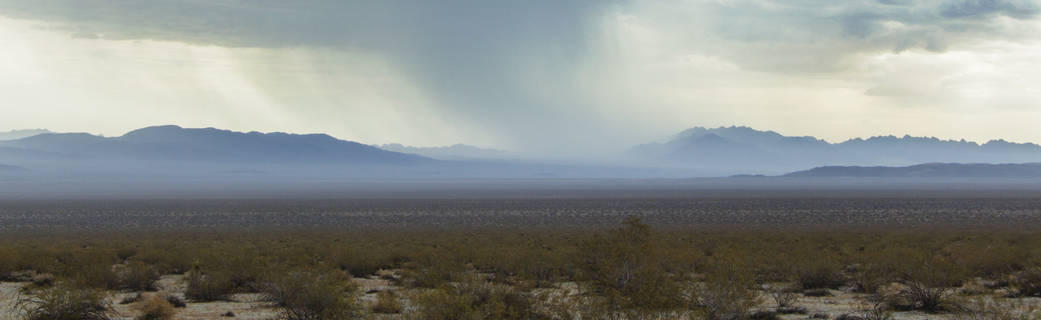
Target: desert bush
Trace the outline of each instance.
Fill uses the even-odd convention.
[[[470,279],[461,283],[450,285],[445,285],[440,288],[426,291],[418,294],[412,298],[418,309],[408,317],[419,319],[440,320],[465,319],[531,319],[536,317],[534,306],[535,300],[531,294],[518,291],[514,288],[506,285],[490,283],[475,279]]]
[[[841,267],[838,263],[818,258],[814,259],[812,258],[797,266],[794,271],[794,275],[797,283],[803,289],[820,289],[824,288],[831,289],[836,289],[845,284],[846,279],[841,273]]]
[[[994,235],[988,235],[980,239],[970,242],[962,242],[950,245],[946,250],[954,261],[966,269],[970,275],[988,278],[995,278],[1007,275],[1017,270],[1023,269],[1025,265],[1024,257],[1030,256],[1028,248],[1011,244],[1008,240],[994,237]]]
[[[852,282],[854,291],[862,293],[872,294],[877,292],[878,288],[895,280],[891,271],[882,268],[878,266],[865,266],[854,271],[852,275]]]
[[[193,259],[199,255],[191,249],[181,246],[176,246],[163,242],[154,244],[151,248],[140,250],[132,257],[137,260],[153,266],[162,274],[182,274],[191,270],[194,265]]]
[[[776,306],[775,312],[779,314],[803,314],[808,313],[806,309],[796,305],[798,302],[799,297],[797,293],[793,291],[789,288],[784,286],[774,286],[776,287],[771,287],[766,290],[768,296],[772,299]]]
[[[66,283],[58,283],[51,287],[37,291],[32,295],[21,296],[17,301],[15,307],[23,312],[25,320],[106,320],[111,318],[111,309],[105,299],[102,291],[90,288],[85,288]]]
[[[138,252],[137,248],[129,247],[123,247],[125,248],[120,248],[116,249],[115,253],[117,257],[120,261],[125,261],[131,257],[132,257],[138,253]]]
[[[428,290],[415,295],[410,300],[415,304],[417,308],[413,313],[409,314],[409,319],[446,320],[461,319],[481,319],[479,311],[474,308],[475,297],[454,294],[454,288]]]
[[[798,295],[789,288],[785,286],[773,286],[766,289],[767,294],[773,301],[778,308],[782,308],[791,307],[795,305],[798,301]]]
[[[17,258],[18,252],[12,248],[0,247],[0,281],[10,281],[10,274],[16,271],[17,266],[15,258]]]
[[[918,255],[916,256],[904,256],[910,263],[906,264],[902,270],[903,282],[907,287],[899,294],[908,301],[913,309],[933,312],[948,309],[954,309],[958,307],[950,304],[954,302],[948,299],[954,287],[958,286],[966,277],[964,270],[954,262],[944,257]]]
[[[625,221],[623,227],[613,230],[604,236],[598,235],[583,245],[584,271],[585,284],[590,287],[588,291],[607,298],[607,307],[614,311],[640,309],[648,311],[677,309],[683,306],[681,285],[683,276],[670,273],[665,270],[665,260],[651,239],[650,229],[638,219],[630,218]]]
[[[118,284],[118,289],[137,291],[152,291],[156,290],[155,283],[160,278],[160,274],[155,268],[140,261],[133,261],[119,268],[114,271],[116,275]]]
[[[227,276],[222,273],[205,274],[197,270],[188,273],[185,279],[187,286],[185,292],[185,296],[189,299],[197,301],[209,301],[228,300],[231,294],[234,292],[235,286]]]
[[[199,266],[205,270],[212,270],[214,274],[218,274],[221,279],[228,281],[233,289],[238,292],[257,292],[261,290],[261,279],[267,277],[268,270],[263,267],[271,263],[263,258],[269,255],[256,251],[260,249],[250,248],[227,248],[228,244],[225,244],[211,252],[209,256]],[[286,261],[278,264],[288,267],[296,261]],[[233,252],[237,250],[244,251],[238,253],[222,254],[226,252]]]
[[[1019,297],[1035,296],[1041,296],[1041,267],[1032,267],[1017,273],[1010,277],[1009,283],[1012,295]]]
[[[266,281],[263,287],[263,293],[266,300],[273,302],[283,318],[287,320],[324,320],[351,319],[356,311],[353,288],[350,284],[348,275],[340,273],[312,270],[293,271],[283,275],[276,276]]]
[[[153,294],[146,297],[133,307],[140,314],[134,319],[141,320],[165,320],[172,319],[176,312],[172,304],[162,297]]]
[[[120,286],[120,280],[117,274],[114,272],[111,264],[92,264],[81,266],[81,269],[73,272],[72,278],[77,284],[103,290],[118,289]]]
[[[413,288],[434,288],[457,279],[459,274],[466,270],[461,265],[439,262],[435,262],[429,265],[416,263],[407,264],[402,276],[406,285]]]
[[[186,271],[187,297],[193,300],[225,299],[232,293],[264,290],[273,270],[339,270],[360,274],[372,273],[375,268],[394,268],[398,276],[377,272],[406,286],[428,289],[432,300],[461,301],[462,314],[480,316],[494,304],[474,302],[479,294],[462,294],[459,286],[469,282],[468,275],[479,275],[477,282],[498,288],[504,284],[514,286],[512,299],[545,293],[565,281],[574,295],[554,297],[562,315],[631,316],[655,315],[685,316],[689,309],[703,314],[712,296],[728,296],[720,269],[727,269],[728,257],[744,257],[742,270],[751,280],[741,279],[746,293],[757,283],[791,282],[793,288],[814,287],[837,287],[842,279],[862,293],[878,293],[880,286],[890,299],[878,299],[894,309],[934,309],[938,299],[939,311],[958,310],[952,292],[963,281],[979,277],[988,290],[981,290],[974,284],[963,285],[969,292],[986,293],[1005,288],[1017,296],[1041,296],[1041,269],[1023,267],[1041,265],[1041,231],[1026,229],[1007,232],[1003,229],[936,228],[897,230],[891,228],[855,227],[840,230],[778,227],[741,229],[701,226],[696,228],[663,226],[652,229],[635,219],[616,229],[597,225],[512,231],[501,228],[446,227],[442,229],[318,230],[314,229],[262,232],[186,232],[106,234],[64,234],[18,237],[0,234],[0,269],[16,271],[8,278],[27,282],[36,274],[53,274],[55,278],[41,278],[27,293],[46,288],[45,284],[57,278],[97,289],[142,289],[158,273]],[[749,313],[720,311],[716,317],[749,317]],[[807,295],[831,294],[827,289],[802,290]],[[128,243],[133,243],[135,253],[124,251]],[[507,304],[524,305],[523,298]],[[131,269],[143,270],[131,277]],[[717,310],[734,310],[724,306]]]
[[[377,294],[377,302],[371,307],[371,311],[375,313],[386,314],[395,314],[399,313],[403,310],[403,306],[397,295],[394,291],[387,290],[381,291]]]
[[[349,272],[352,276],[361,277],[368,275],[373,274],[382,269],[386,269],[396,267],[405,260],[395,256],[393,252],[389,252],[382,250],[374,250],[357,246],[349,246],[330,253],[330,260],[342,270]]]
[[[187,303],[182,299],[178,296],[171,294],[167,294],[165,293],[161,296],[174,307],[177,308],[183,308],[187,306]]]
[[[31,285],[42,288],[44,287],[48,287],[54,284],[55,280],[54,275],[46,273],[41,274],[36,274],[31,277],[30,280]]]
[[[728,253],[720,255],[702,283],[694,283],[689,291],[692,292],[694,305],[701,316],[707,320],[723,320],[744,319],[748,317],[751,309],[760,303],[758,293],[754,290],[755,282],[754,275],[749,271],[746,258],[740,257],[733,253]]]

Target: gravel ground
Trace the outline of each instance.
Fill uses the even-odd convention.
[[[671,226],[718,225],[892,225],[896,226],[977,225],[1041,225],[1041,197],[1012,198],[990,197],[977,198],[971,197],[940,198],[932,197],[882,198],[866,196],[862,197],[636,198],[510,199],[350,199],[328,200],[188,200],[26,201],[0,202],[0,234],[60,229],[83,230],[182,229],[265,228],[284,228],[288,227],[358,229],[386,226],[479,226],[490,227],[513,226],[538,227],[583,226],[615,226],[627,216],[641,216],[646,223]]]

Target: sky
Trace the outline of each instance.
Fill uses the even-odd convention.
[[[165,124],[264,132],[327,133],[339,138],[373,144],[393,143],[427,146],[461,143],[538,154],[597,155],[618,151],[636,144],[662,140],[688,127],[744,125],[789,135],[813,135],[836,143],[854,137],[907,134],[984,142],[991,139],[1041,143],[1041,1],[1011,0],[704,0],[492,1],[480,0],[400,1],[298,0],[0,0],[0,130],[35,128],[116,136],[140,127]]]

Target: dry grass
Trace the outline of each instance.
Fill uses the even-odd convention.
[[[35,291],[32,295],[21,296],[14,306],[24,312],[24,320],[107,320],[112,316],[111,307],[105,299],[103,292],[93,289],[76,287],[66,283],[59,283],[48,288]]]
[[[349,284],[349,275],[335,272],[316,270],[302,270],[300,271],[291,271],[285,274],[277,276],[265,283],[263,291],[266,300],[273,302],[284,320],[327,320],[352,319],[357,310],[357,306],[353,297],[354,288]]]
[[[176,313],[173,305],[161,296],[152,294],[147,296],[137,303],[133,308],[140,314],[134,319],[141,320],[167,320],[172,319]]]
[[[396,292],[388,290],[380,291],[377,295],[377,301],[370,308],[373,313],[384,314],[396,314],[401,313],[404,307]]]
[[[430,318],[477,317],[531,317],[601,313],[606,317],[665,317],[697,314],[710,319],[742,318],[762,310],[758,290],[763,284],[788,283],[793,288],[777,293],[774,303],[783,308],[794,295],[804,299],[816,292],[838,295],[879,294],[883,309],[872,317],[883,317],[885,312],[915,309],[949,316],[962,311],[958,288],[972,288],[975,295],[1006,293],[1020,298],[1038,295],[1041,280],[1041,232],[1029,225],[1020,228],[960,227],[913,228],[863,227],[698,228],[651,226],[634,219],[613,228],[534,228],[518,231],[499,228],[392,229],[361,231],[298,230],[262,232],[244,232],[70,233],[12,236],[0,234],[0,266],[9,272],[6,276],[24,281],[40,277],[25,294],[56,301],[58,294],[47,289],[60,283],[68,298],[83,299],[68,289],[154,291],[157,274],[185,272],[186,297],[193,301],[227,300],[240,293],[266,293],[287,319],[303,319],[364,312],[343,280],[350,274],[377,275],[404,287],[396,300],[381,292],[370,311]],[[556,289],[562,283],[574,284],[574,294],[543,299],[537,293]],[[313,279],[340,279],[336,286],[300,285],[321,282]],[[850,316],[869,317],[860,312]],[[311,281],[290,281],[295,277]]]

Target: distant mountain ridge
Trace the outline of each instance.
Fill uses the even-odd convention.
[[[828,165],[868,165],[899,166],[939,162],[976,163],[1020,163],[1041,162],[1041,146],[1031,143],[1014,143],[1003,140],[992,140],[983,144],[961,140],[941,140],[936,138],[916,137],[877,136],[866,139],[857,138],[838,143],[832,143],[810,136],[785,136],[773,131],[760,131],[748,127],[730,126],[732,127],[707,128],[697,127],[683,131],[664,143],[653,143],[636,146],[629,151],[631,158],[663,164],[717,168],[735,168],[761,169],[767,172],[781,172]]]
[[[940,163],[1041,163],[1041,146],[1030,143],[1013,143],[1002,140],[993,140],[982,144],[960,140],[943,140],[932,138],[883,136],[832,143],[813,137],[794,137],[747,127],[693,128],[679,133],[666,142],[641,145],[631,149],[628,159],[605,159],[602,166],[594,162],[570,163],[560,159],[541,159],[537,162],[518,161],[513,153],[462,145],[429,148],[409,147],[393,144],[377,147],[320,134],[240,132],[210,128],[185,128],[170,125],[141,128],[117,137],[106,137],[82,133],[42,133],[14,140],[0,141],[0,164],[25,168],[34,176],[49,176],[60,179],[76,174],[86,177],[168,176],[174,177],[218,175],[288,177],[302,179],[359,178],[558,177],[580,178],[591,177],[613,178],[617,177],[658,178],[716,177],[738,174],[778,175],[818,167],[896,167]]]
[[[871,167],[855,166],[831,166],[819,167],[808,170],[793,172],[782,176],[784,177],[816,177],[881,178],[998,178],[1037,179],[1041,178],[1041,163],[1009,164],[968,164],[946,163],[931,163],[902,167],[891,167],[875,166]]]
[[[46,133],[52,133],[51,131],[44,129],[27,129],[23,130],[14,130],[6,132],[0,132],[0,141],[9,140],[13,140],[20,139]]]
[[[47,152],[63,154],[75,158],[111,160],[189,161],[238,163],[280,163],[369,164],[410,164],[433,161],[425,157],[388,151],[352,141],[340,140],[324,134],[294,134],[280,133],[238,132],[209,128],[193,129],[170,125],[149,127],[128,132],[122,136],[109,138],[82,133],[47,133],[10,141],[0,141],[0,148],[23,150],[27,152]]]

